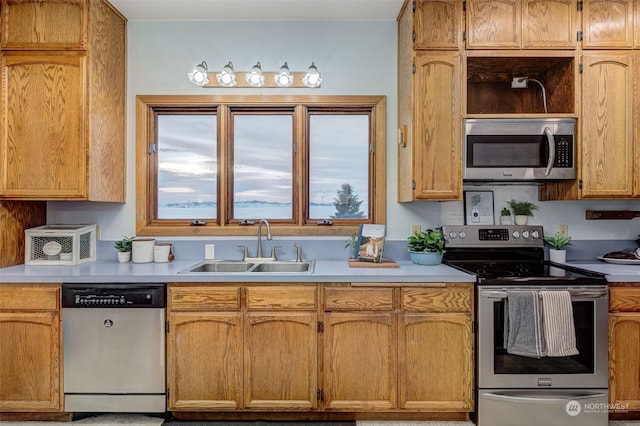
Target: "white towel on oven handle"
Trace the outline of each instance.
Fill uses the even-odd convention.
[[[546,352],[546,356],[553,357],[562,357],[576,355],[579,353],[577,349],[573,311],[571,300],[571,294],[567,291],[551,291],[541,290],[540,293],[542,300],[543,321]]]

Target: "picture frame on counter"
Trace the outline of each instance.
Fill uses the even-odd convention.
[[[464,191],[464,207],[465,225],[495,225],[494,214],[494,200],[493,191]]]

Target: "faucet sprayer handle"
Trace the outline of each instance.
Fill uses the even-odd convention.
[[[293,244],[293,245],[296,249],[296,262],[302,262],[302,247],[300,244],[296,243]]]
[[[248,256],[248,249],[246,245],[238,245],[238,247],[243,249],[243,256],[242,261],[245,261]]]
[[[283,246],[272,246],[271,253],[271,257],[274,261],[277,260],[277,255],[276,250],[277,248],[281,248]]]

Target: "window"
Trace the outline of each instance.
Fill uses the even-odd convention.
[[[385,98],[378,96],[137,96],[137,235],[252,235],[256,230],[250,226],[262,218],[268,219],[281,235],[351,235],[360,223],[384,223],[386,206],[385,185]]]

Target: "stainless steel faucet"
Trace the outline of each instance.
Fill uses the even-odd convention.
[[[263,257],[262,252],[262,225],[264,224],[266,225],[267,233],[267,240],[272,240],[272,236],[270,226],[267,220],[262,218],[259,222],[258,228],[257,241],[257,251],[256,256],[257,258],[261,258]]]

